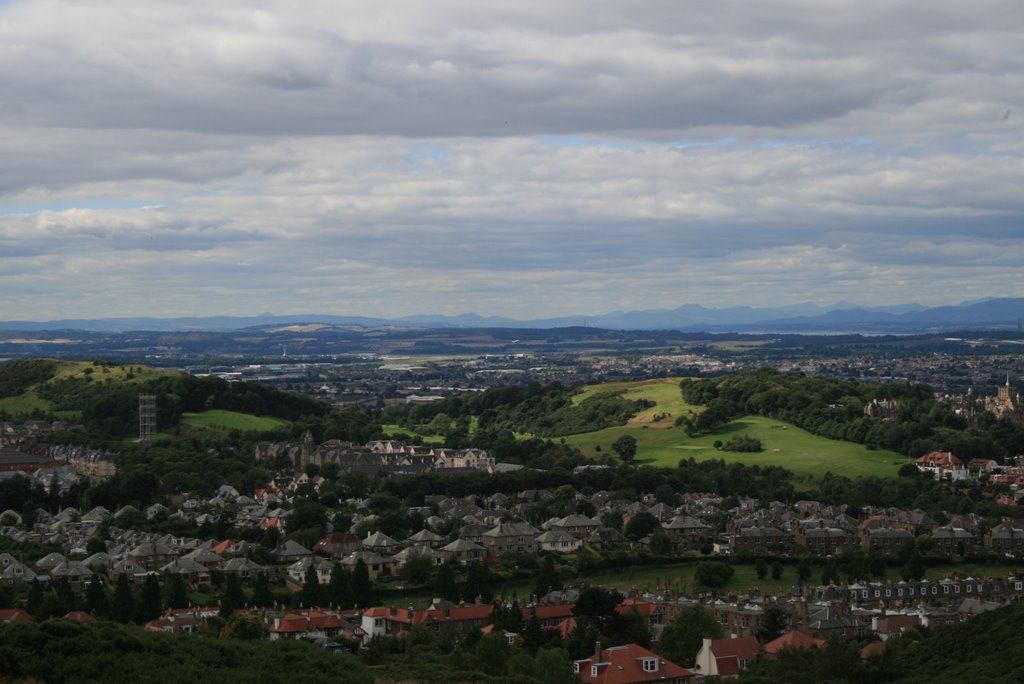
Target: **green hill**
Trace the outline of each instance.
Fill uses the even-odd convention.
[[[56,388],[77,383],[124,385],[140,385],[161,377],[174,376],[176,372],[157,369],[143,365],[122,366],[103,362],[71,361],[48,359],[31,359],[13,362],[0,368],[0,409],[12,415],[27,414],[37,411],[44,413],[52,413],[65,418],[79,418],[82,407],[57,407],[52,397]]]
[[[89,434],[105,438],[132,439],[137,435],[139,393],[152,393],[157,399],[157,431],[165,435],[174,434],[179,427],[216,432],[231,430],[266,432],[287,426],[300,417],[324,416],[330,407],[305,397],[250,383],[229,383],[216,377],[199,377],[181,372],[157,369],[142,365],[118,365],[102,361],[88,362],[36,359],[19,361],[0,367],[0,410],[14,416],[36,413],[81,421]]]
[[[697,460],[718,459],[750,465],[777,465],[791,470],[799,477],[819,477],[828,471],[850,477],[866,475],[893,476],[907,460],[895,452],[883,450],[869,450],[862,444],[823,438],[784,422],[756,416],[748,416],[732,421],[705,435],[690,437],[674,423],[679,415],[697,415],[703,408],[687,404],[680,395],[678,378],[587,386],[582,394],[619,391],[628,399],[648,399],[656,405],[639,413],[624,426],[567,436],[566,442],[578,447],[588,456],[597,457],[611,452],[611,444],[622,435],[631,435],[638,441],[637,463],[673,467],[680,459],[692,457]],[[757,453],[741,453],[716,450],[712,444],[745,434],[761,440],[765,450]]]
[[[183,426],[206,429],[239,430],[244,431],[265,432],[289,425],[287,421],[269,417],[264,417],[233,411],[214,409],[204,412],[183,414],[181,422]]]

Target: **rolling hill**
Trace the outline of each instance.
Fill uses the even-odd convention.
[[[708,434],[692,438],[674,424],[677,416],[699,412],[703,408],[688,405],[681,398],[677,378],[587,386],[579,399],[597,392],[620,391],[629,399],[648,399],[657,403],[654,407],[640,412],[625,425],[566,437],[566,442],[580,448],[584,454],[594,457],[609,453],[612,442],[624,435],[634,436],[638,445],[636,463],[672,467],[685,457],[700,460],[716,459],[753,465],[777,465],[791,470],[797,478],[813,480],[830,471],[834,474],[855,477],[863,475],[894,476],[907,459],[898,453],[884,450],[870,450],[862,444],[823,438],[783,422],[756,416],[746,416],[730,422]],[[712,444],[717,440],[725,441],[739,434],[759,438],[766,449],[758,453],[741,453],[716,450]]]

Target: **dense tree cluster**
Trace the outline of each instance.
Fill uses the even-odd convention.
[[[964,419],[937,401],[927,386],[861,384],[762,369],[708,379],[688,379],[681,382],[682,397],[689,403],[706,407],[697,417],[681,417],[680,424],[690,432],[708,432],[737,417],[751,414],[765,416],[797,425],[817,435],[865,444],[870,448],[884,448],[915,457],[934,450],[950,450],[965,459],[980,457],[1000,459],[1024,452],[1024,426],[986,413],[980,417],[977,426],[969,427]],[[864,415],[864,406],[874,399],[895,401],[897,408],[892,420]]]
[[[40,359],[26,359],[12,362],[0,368],[0,398],[18,396],[35,384],[46,382],[56,374],[57,364],[52,361]]]
[[[456,396],[442,401],[420,406],[397,405],[384,410],[382,422],[399,424],[422,433],[450,436],[454,433],[468,434],[471,418],[477,418],[477,431],[526,433],[543,437],[554,437],[593,431],[624,424],[638,411],[655,405],[647,400],[627,400],[618,392],[602,392],[586,397],[577,404],[572,400],[579,390],[556,383],[547,385],[533,384],[492,388],[480,394]]]
[[[794,684],[829,682],[856,684],[880,684],[885,681],[906,684],[943,684],[966,681],[989,682],[1017,682],[1024,665],[1024,606],[1013,605],[981,615],[967,622],[933,630],[918,628],[908,630],[901,637],[888,641],[885,655],[864,660],[860,657],[857,644],[831,638],[823,648],[803,649],[785,649],[774,657],[761,659],[739,678],[742,683],[767,684],[781,683]]]
[[[763,446],[760,440],[754,437],[747,435],[742,435],[731,438],[719,447],[723,451],[752,453],[763,451]]]
[[[355,657],[332,653],[308,643],[291,641],[255,643],[237,639],[214,639],[185,634],[177,635],[145,632],[135,627],[106,622],[89,625],[54,619],[37,625],[0,624],[0,679],[21,681],[138,683],[149,682],[158,683],[213,681],[308,682],[373,682],[373,678]]]

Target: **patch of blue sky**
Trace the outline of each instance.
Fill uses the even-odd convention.
[[[730,136],[721,139],[713,140],[680,141],[671,144],[670,147],[674,149],[709,148],[720,147],[727,147],[735,145],[738,140],[734,137]]]
[[[50,202],[31,204],[0,204],[0,215],[24,215],[37,213],[43,211],[63,211],[73,209],[113,210],[120,209],[135,209],[153,206],[158,203],[147,201],[143,202],[135,201],[108,199],[94,199],[90,200],[74,200]]]
[[[580,136],[538,136],[533,139],[541,144],[557,148],[584,147],[606,147],[618,149],[637,150],[652,147],[650,144],[631,142],[613,139],[603,139]]]
[[[406,161],[408,166],[412,169],[427,167],[435,168],[447,166],[449,159],[449,152],[445,147],[437,145],[417,145],[412,148],[412,152],[408,155]]]
[[[800,138],[783,138],[761,139],[756,142],[760,148],[770,149],[788,147],[818,147],[822,148],[835,147],[861,147],[873,145],[874,139],[867,137],[858,137],[854,138],[828,139]]]

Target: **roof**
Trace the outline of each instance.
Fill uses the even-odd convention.
[[[398,541],[379,531],[370,534],[361,542],[364,547],[373,548],[388,548],[400,546]]]
[[[601,650],[599,663],[594,663],[592,658],[579,661],[579,672],[582,682],[597,684],[625,684],[633,682],[653,682],[665,680],[691,677],[694,673],[636,644],[628,644]],[[654,662],[654,671],[644,669],[644,662]],[[592,672],[593,665],[597,666],[596,677]]]
[[[774,654],[785,648],[798,649],[802,649],[814,647],[823,647],[826,643],[824,640],[816,638],[799,631],[794,630],[784,634],[777,638],[765,644],[763,648],[765,653]]]
[[[744,660],[754,660],[757,656],[760,649],[760,645],[755,637],[750,636],[746,637],[730,638],[725,639],[715,640],[711,641],[711,648],[712,652],[716,658],[729,657],[734,657]]]
[[[72,611],[63,616],[63,618],[83,623],[90,623],[95,622],[95,618],[88,613],[81,611]]]
[[[890,633],[899,632],[910,627],[915,627],[920,625],[920,616],[916,615],[892,615],[878,618],[876,631],[880,633]]]
[[[489,617],[493,609],[492,603],[466,606],[455,606],[447,608],[419,610],[382,607],[372,607],[361,612],[363,617],[377,618],[383,617],[393,622],[409,625],[427,623],[484,620]]]
[[[33,622],[31,616],[25,611],[21,609],[2,609],[0,612],[0,622],[10,622],[29,623]]]
[[[573,612],[574,604],[568,603],[563,604],[547,605],[537,605],[522,609],[524,620],[528,620],[535,613],[539,620],[562,619],[573,617]]]
[[[658,605],[652,602],[640,599],[624,599],[616,608],[616,612],[623,614],[627,614],[634,611],[646,616],[654,615],[660,612]]]
[[[271,633],[284,634],[298,634],[313,631],[318,631],[332,629],[341,629],[347,625],[338,615],[319,610],[312,609],[305,611],[288,613],[268,629]]]
[[[217,554],[223,554],[229,551],[233,544],[232,540],[226,539],[212,547],[211,551]]]
[[[963,461],[950,452],[933,451],[916,459],[917,464],[940,467],[959,467],[963,466]]]

